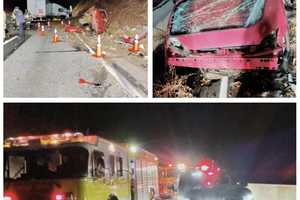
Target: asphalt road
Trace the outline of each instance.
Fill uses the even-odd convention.
[[[54,44],[51,41],[52,33],[50,32],[45,36],[41,36],[34,32],[31,37],[24,43],[12,54],[4,61],[4,96],[7,97],[91,97],[127,97],[131,95],[122,87],[97,59],[92,57],[86,52],[75,49],[68,44],[64,37],[64,33],[59,33],[62,38],[62,43]],[[97,83],[97,86],[87,84],[79,85],[80,78]]]

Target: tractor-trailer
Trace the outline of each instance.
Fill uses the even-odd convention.
[[[69,13],[69,10],[58,4],[54,3],[50,3],[49,1],[45,0],[27,0],[27,8],[28,10],[31,14],[33,18],[37,18],[54,17],[59,17],[64,18],[68,17]]]

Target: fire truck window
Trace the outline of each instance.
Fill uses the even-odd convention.
[[[7,174],[9,176],[5,178],[17,179],[20,178],[25,174],[27,173],[26,168],[27,170],[26,162],[26,158],[23,156],[9,156],[8,161],[9,162],[6,162],[8,172],[7,170]]]
[[[95,177],[101,178],[105,176],[105,167],[104,154],[102,152],[94,151],[93,155],[94,161],[93,167],[94,169],[93,168],[94,173],[93,173]]]
[[[115,157],[112,155],[110,155],[109,158],[109,164],[110,166],[109,167],[110,171],[110,175],[113,176],[115,175]]]
[[[117,160],[117,169],[118,171],[117,172],[119,177],[122,177],[123,175],[123,161],[122,157],[118,157]]]
[[[5,171],[6,178],[21,179],[42,179],[63,178],[67,178],[84,177],[87,175],[88,159],[88,152],[86,149],[79,147],[65,147],[67,148],[47,149],[27,150],[21,151],[9,152],[5,152]]]

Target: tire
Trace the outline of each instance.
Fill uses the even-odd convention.
[[[224,199],[229,200],[241,200],[245,199],[254,200],[252,194],[252,193],[249,189],[245,188],[239,188],[237,189],[236,189],[230,192],[230,194]]]
[[[108,200],[119,200],[117,196],[113,194],[110,194],[108,198]]]

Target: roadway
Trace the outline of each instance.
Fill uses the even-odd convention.
[[[128,80],[128,78],[124,76],[116,70],[111,68],[103,59],[98,59],[93,57],[87,52],[73,47],[68,41],[65,33],[59,32],[62,42],[55,44],[51,42],[53,30],[50,30],[44,37],[34,31],[30,32],[30,37],[10,55],[4,60],[4,96],[13,98],[18,97],[75,97],[83,98],[96,97],[135,97],[146,96],[146,93],[132,92],[135,88],[136,84],[132,84],[132,79]],[[84,79],[91,82],[96,83],[96,85],[90,84],[79,84],[79,79]]]

